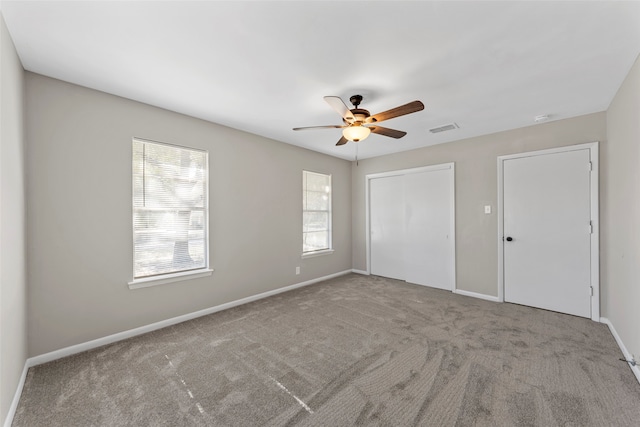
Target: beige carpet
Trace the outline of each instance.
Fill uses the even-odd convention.
[[[627,365],[618,360],[622,355],[606,326],[586,319],[510,304],[498,304],[388,279],[352,274],[198,319],[30,369],[13,426],[253,426],[640,426],[640,386]]]

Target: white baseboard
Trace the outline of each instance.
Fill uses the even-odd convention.
[[[144,326],[121,332],[79,344],[57,350],[31,358],[31,366],[35,366],[85,351],[120,341],[129,338],[200,317],[248,303],[281,293],[351,273],[351,269],[314,279],[269,291],[212,307],[183,315],[168,319]]]
[[[630,360],[633,358],[632,354],[628,350],[621,339],[611,321],[607,318],[601,317],[599,322],[606,324],[612,334],[623,354],[625,359]],[[632,371],[639,383],[640,383],[640,366],[636,364],[636,366],[629,365]]]
[[[149,332],[224,310],[255,301],[298,288],[351,273],[352,269],[340,272],[269,291],[216,306],[172,318],[144,326],[121,332],[83,343],[64,348],[30,358],[25,361],[24,369],[10,408],[4,423],[4,427],[10,427],[13,421],[29,368],[35,366],[106,345]]]
[[[364,275],[368,275],[370,274],[366,271],[362,270],[352,269],[351,272],[358,274]]]
[[[500,302],[498,297],[469,291],[462,290],[460,289],[454,289],[453,292],[457,294],[476,298],[490,301],[495,302]]]
[[[27,374],[29,367],[29,359],[27,359],[24,366],[14,397],[10,406],[4,423],[4,427],[11,427],[18,405],[22,392],[25,382]]]

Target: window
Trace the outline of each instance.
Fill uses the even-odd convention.
[[[303,171],[303,255],[317,253],[331,250],[332,246],[331,237],[331,175],[328,175],[306,171]]]
[[[208,175],[208,154],[204,151],[143,140],[133,139],[132,169],[133,175],[133,213],[134,283],[139,279],[157,279],[183,272],[196,272],[200,270],[208,269],[208,191],[207,187]]]

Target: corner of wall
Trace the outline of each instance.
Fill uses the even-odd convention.
[[[25,203],[25,172],[24,153],[25,149],[24,102],[24,70],[18,56],[2,14],[0,13],[0,219],[0,378],[0,417],[6,425],[11,423],[17,404],[26,370],[25,366],[27,354],[26,325],[26,254]]]
[[[601,254],[601,279],[603,286],[602,317],[606,319],[622,349],[637,360],[640,356],[640,336],[637,332],[637,326],[640,322],[640,312],[637,305],[640,300],[640,265],[636,262],[640,254],[640,236],[630,231],[640,229],[640,147],[637,142],[640,138],[640,126],[637,119],[640,113],[640,55],[635,62],[613,99],[606,113],[606,124],[607,142],[602,146],[601,163],[601,227],[602,231]]]

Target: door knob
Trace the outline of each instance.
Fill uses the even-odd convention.
[[[514,240],[513,239],[512,237],[506,237],[506,240],[510,242]]]

